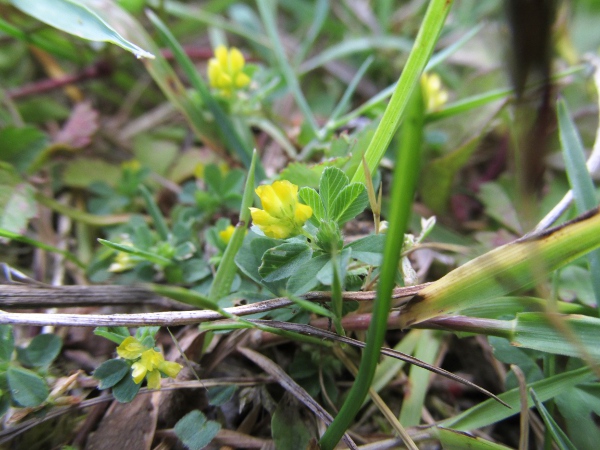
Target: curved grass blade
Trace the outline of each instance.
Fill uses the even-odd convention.
[[[249,207],[252,205],[255,181],[255,172],[257,157],[257,153],[254,149],[253,156],[246,182],[241,205],[238,223],[232,236],[224,252],[223,257],[215,275],[208,297],[213,301],[217,301],[229,294],[237,270],[237,266],[235,262],[235,257],[242,245],[247,229],[250,218],[250,212]]]
[[[503,445],[488,441],[480,437],[472,436],[466,434],[462,432],[446,428],[437,427],[432,429],[432,435],[441,441],[443,450],[463,450],[467,449],[472,450],[512,450],[511,448]]]
[[[109,42],[119,46],[131,52],[138,58],[146,58],[153,59],[155,55],[139,47],[126,39],[90,9],[75,0],[47,0],[41,1],[19,0],[10,0],[11,4],[23,12],[51,26],[83,39],[94,41]]]
[[[575,446],[571,442],[568,437],[557,424],[538,397],[533,388],[532,387],[529,391],[537,409],[541,416],[543,421],[553,438],[555,443],[557,444],[560,450],[577,450]]]
[[[425,17],[410,54],[379,125],[364,155],[369,170],[372,174],[378,166],[393,136],[397,129],[412,92],[419,82],[420,77],[432,53],[442,29],[446,16],[452,5],[452,1],[432,0],[429,5]],[[364,182],[365,178],[363,168],[359,166],[352,178],[352,182]]]
[[[516,388],[499,395],[498,397],[509,405],[510,409],[503,406],[491,398],[469,409],[458,415],[443,421],[439,424],[444,427],[464,431],[468,431],[487,426],[519,413],[520,409],[519,388]],[[558,395],[569,387],[589,381],[593,380],[595,376],[588,367],[584,367],[578,369],[562,373],[530,384],[529,387],[534,389],[538,395],[541,401],[546,401]],[[528,405],[533,406],[533,400],[528,398]]]
[[[405,52],[409,52],[413,46],[413,42],[407,39],[393,36],[370,36],[351,39],[347,39],[340,43],[336,44],[301,64],[299,71],[301,75],[322,66],[331,61],[337,59],[356,53],[367,51],[372,51],[376,49],[397,50]]]
[[[586,165],[584,151],[581,139],[569,112],[566,104],[564,100],[560,99],[557,105],[557,110],[560,139],[564,157],[568,179],[572,189],[578,213],[582,213],[597,206],[596,194],[593,181]],[[591,274],[600,274],[600,251],[595,251],[588,254],[589,269]],[[600,277],[596,276],[592,276],[591,281],[598,308],[600,308]]]
[[[399,318],[400,327],[405,327],[431,318],[461,310],[493,298],[501,296],[531,284],[546,274],[561,267],[595,249],[600,247],[600,211],[596,208],[570,222],[539,234],[504,245],[468,262],[420,291],[407,305]],[[537,263],[543,261],[543,267],[533,262]]]
[[[60,254],[70,261],[74,263],[78,266],[83,268],[87,266],[81,261],[73,254],[69,252],[28,237],[23,235],[18,234],[8,230],[0,228],[0,237],[6,238],[27,244],[31,245],[40,249],[55,253]]]

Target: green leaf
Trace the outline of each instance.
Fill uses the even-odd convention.
[[[509,405],[510,409],[492,399],[487,400],[455,416],[445,420],[440,423],[441,426],[466,431],[484,427],[519,413],[520,411],[520,404],[519,389],[516,388],[499,395],[498,397]],[[589,368],[584,367],[579,369],[574,370],[555,375],[531,384],[529,387],[534,388],[542,402],[555,397],[570,387],[595,379]],[[528,403],[529,407],[533,405],[533,401],[529,398]]]
[[[133,247],[129,245],[124,245],[106,240],[98,238],[98,242],[105,246],[113,249],[119,251],[134,255],[147,260],[155,264],[162,266],[166,266],[172,264],[171,260],[164,257],[158,254]]]
[[[358,239],[347,245],[344,247],[352,249],[352,258],[373,266],[379,266],[382,262],[384,248],[386,236],[382,233],[377,235],[371,235]]]
[[[595,420],[600,414],[600,384],[596,383],[587,383],[565,389],[555,398],[555,402],[562,417],[564,418],[568,433],[575,447],[579,449],[595,449],[600,439],[600,432]],[[536,394],[539,394],[536,388]]]
[[[364,155],[370,172],[374,173],[385,153],[400,122],[404,117],[404,111],[426,65],[434,49],[443,27],[447,15],[452,5],[452,1],[442,0],[435,0],[430,2],[421,27],[417,36],[413,47],[386,109],[379,125]],[[352,178],[352,182],[361,182],[365,179],[363,167],[358,166]]]
[[[93,377],[100,381],[98,388],[101,390],[113,387],[123,379],[123,377],[129,374],[131,367],[124,359],[110,359],[101,364],[93,373]]]
[[[539,399],[534,390],[530,388],[530,394],[543,420],[547,430],[549,430],[555,442],[561,450],[577,450],[575,446],[571,442],[568,437],[557,424]]]
[[[2,151],[0,154],[0,159],[11,164],[21,173],[25,173],[37,159],[48,144],[48,139],[45,133],[33,126],[18,127],[14,126],[8,126],[0,131],[0,142],[2,142]]]
[[[14,338],[12,326],[8,325],[0,325],[0,361],[4,362],[8,362],[12,359],[12,355],[14,351]]]
[[[303,409],[300,403],[290,394],[285,394],[277,406],[273,414],[271,421],[271,426],[273,441],[277,449],[298,450],[304,450],[309,448],[309,442],[311,438],[311,434],[307,426],[305,418],[302,415]]]
[[[351,183],[340,191],[332,206],[330,214],[331,219],[335,220],[341,225],[363,212],[369,202],[365,185],[361,183]]]
[[[318,281],[323,284],[329,286],[333,285],[334,275],[333,259],[330,256],[330,259],[324,267],[318,272],[317,277]],[[350,260],[352,253],[352,249],[346,248],[337,255],[340,271],[339,275],[341,280],[345,279],[346,273],[346,269]]]
[[[471,436],[461,432],[445,428],[436,427],[432,429],[432,435],[441,441],[441,443],[444,450],[463,450],[467,449],[472,450],[511,450],[511,448],[484,439],[480,437]]]
[[[46,0],[39,2],[33,2],[29,0],[9,0],[13,5],[25,13],[53,27],[87,40],[113,43],[131,52],[138,58],[148,58],[153,59],[154,55],[142,49],[124,38],[92,11],[78,2],[71,0]]]
[[[399,321],[401,327],[444,314],[449,314],[498,297],[514,291],[544,277],[547,273],[563,266],[600,246],[600,212],[597,208],[565,224],[527,238],[523,238],[495,249],[466,263],[435,282],[425,287],[404,309]]]
[[[49,390],[45,381],[37,374],[29,370],[11,365],[7,371],[7,378],[12,398],[18,405],[25,407],[34,407],[43,403],[47,398],[49,394]]]
[[[596,337],[600,335],[600,319],[579,315],[556,316],[556,320],[560,320],[569,330],[572,337],[578,341],[573,342],[562,333],[548,317],[546,313],[521,313],[512,321],[510,337],[511,344],[518,346],[555,354],[579,357],[591,356],[596,361],[600,361],[600,348]]]
[[[93,330],[95,335],[101,336],[119,345],[130,335],[128,328],[124,327],[98,327]]]
[[[316,226],[318,226],[319,222],[325,219],[326,215],[323,204],[321,198],[315,189],[308,187],[304,187],[299,190],[299,196],[305,204],[311,207],[313,211],[313,214],[310,220]]]
[[[163,215],[149,190],[143,185],[139,185],[139,190],[146,204],[146,208],[150,216],[152,217],[153,223],[160,238],[164,241],[168,239],[170,232],[169,228]]]
[[[231,400],[237,389],[237,385],[229,385],[225,386],[216,386],[208,388],[207,391],[210,406],[220,406],[226,403]]]
[[[211,270],[207,262],[201,259],[197,258],[193,258],[182,263],[183,279],[184,283],[194,283],[205,278],[211,274]]]
[[[36,215],[36,205],[34,197],[35,190],[30,184],[21,179],[16,170],[6,163],[0,161],[0,228],[22,235],[25,231],[29,220]]]
[[[205,416],[200,410],[194,410],[187,414],[177,422],[174,428],[175,434],[184,444],[189,450],[199,450],[207,446],[219,432],[221,427],[220,424],[214,421],[207,421]]]
[[[319,191],[326,213],[328,219],[333,218],[332,215],[334,202],[338,195],[349,183],[349,179],[342,170],[334,167],[327,167],[324,171],[321,177],[319,187]]]
[[[257,283],[261,283],[261,278],[258,272],[258,267],[260,266],[262,254],[268,249],[278,244],[265,237],[259,237],[254,233],[251,230],[245,239],[242,246],[235,258],[235,261],[238,267],[244,274]]]
[[[579,214],[596,207],[598,204],[594,184],[585,162],[585,155],[582,142],[576,127],[569,113],[566,103],[562,99],[558,101],[557,109],[560,139],[564,157],[569,182],[573,191],[573,195],[577,208]],[[595,274],[600,272],[600,251],[598,250],[591,253],[587,256],[591,273]],[[600,278],[593,276],[591,279],[597,305],[600,309]]]
[[[303,264],[311,258],[312,254],[312,250],[309,245],[302,243],[297,243],[285,243],[272,248],[266,251],[262,257],[262,263],[258,270],[258,272],[265,281],[270,282],[288,278],[301,268]]]
[[[113,395],[118,402],[123,403],[128,403],[132,401],[136,396],[139,391],[141,384],[136,384],[133,380],[132,376],[129,375],[124,377],[113,387],[112,391]]]
[[[286,290],[295,295],[301,295],[315,288],[319,284],[319,280],[317,279],[317,275],[321,270],[329,261],[329,255],[321,255],[311,259],[303,265],[301,269],[292,274],[287,283]]]
[[[27,364],[37,367],[43,366],[47,366],[59,355],[62,345],[62,340],[59,336],[52,334],[42,334],[36,336],[30,343],[24,352],[27,360]]]
[[[491,346],[493,347],[494,355],[498,360],[507,364],[515,364],[522,370],[528,383],[538,381],[544,378],[542,371],[533,357],[529,356],[526,351],[510,344],[508,340],[503,338],[491,336],[488,339]],[[505,389],[510,389],[518,387],[518,382],[513,371],[509,371],[506,377],[505,384]]]

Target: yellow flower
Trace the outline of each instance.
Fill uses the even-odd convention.
[[[439,75],[423,73],[421,77],[421,88],[422,88],[425,105],[427,111],[432,111],[438,109],[446,103],[448,99],[448,94],[446,90],[444,90]]]
[[[229,225],[225,230],[219,232],[219,236],[223,243],[228,244],[235,230],[235,228],[233,225]]]
[[[173,362],[165,361],[162,354],[153,349],[149,349],[142,344],[137,338],[129,336],[118,346],[117,351],[118,355],[124,359],[136,361],[132,365],[132,378],[137,385],[142,382],[144,378],[147,378],[149,389],[160,389],[160,385],[161,373],[174,379],[182,368],[180,364]]]
[[[146,347],[141,344],[138,339],[132,336],[128,336],[117,348],[117,353],[120,357],[124,359],[133,360],[139,358],[146,349]]]
[[[220,90],[225,95],[230,95],[232,91],[247,86],[250,82],[250,78],[242,71],[245,64],[244,58],[242,54],[237,48],[233,47],[229,50],[224,46],[218,46],[215,50],[215,57],[210,59],[208,63],[208,75],[210,86]]]
[[[301,229],[304,224],[312,215],[312,209],[310,206],[298,203],[298,187],[286,180],[275,182],[271,185],[259,186],[255,191],[262,203],[263,210],[256,208],[250,208],[253,222],[264,232],[266,236],[277,239],[284,239],[291,236],[301,234]]]

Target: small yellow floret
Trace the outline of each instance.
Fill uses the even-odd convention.
[[[427,111],[433,111],[438,109],[446,103],[448,99],[448,93],[443,87],[439,75],[434,73],[430,74],[424,73],[421,77],[421,88],[422,88],[425,105]]]
[[[219,236],[222,242],[226,244],[228,244],[235,230],[235,228],[233,225],[229,225],[226,229],[219,232]]]
[[[234,90],[242,88],[248,85],[251,80],[243,71],[245,60],[242,54],[237,48],[233,47],[228,50],[225,46],[218,46],[215,50],[215,57],[210,59],[208,63],[208,75],[210,86],[219,90],[225,95],[230,95]]]
[[[171,378],[176,378],[182,367],[179,363],[165,361],[163,355],[155,350],[145,347],[139,340],[131,336],[125,339],[117,349],[118,356],[131,361],[135,361],[132,365],[132,371],[131,375],[135,383],[138,384],[142,382],[145,377],[147,379],[149,389],[160,389],[161,372]]]
[[[263,209],[254,208],[250,208],[253,222],[256,225],[264,232],[266,236],[277,239],[284,239],[296,235],[301,234],[301,230],[304,224],[312,215],[312,209],[310,206],[298,203],[298,187],[286,180],[275,182],[271,185],[259,186],[255,191],[262,203]]]

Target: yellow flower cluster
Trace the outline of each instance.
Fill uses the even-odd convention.
[[[246,86],[250,83],[250,78],[242,71],[245,64],[244,58],[242,54],[237,48],[233,47],[229,50],[224,46],[218,46],[215,50],[215,57],[210,59],[208,63],[208,75],[210,86],[219,90],[225,95],[231,95],[232,92]]]
[[[139,340],[131,336],[125,339],[117,348],[117,353],[120,357],[132,361],[136,361],[132,365],[132,376],[135,383],[140,384],[145,377],[147,380],[149,389],[160,389],[161,385],[161,372],[171,378],[176,378],[182,367],[179,363],[165,361],[162,353],[155,351],[154,349],[145,347]]]
[[[424,73],[421,77],[421,88],[422,88],[425,105],[427,111],[433,111],[438,109],[446,103],[448,99],[448,94],[446,90],[444,90],[439,75],[434,73],[430,74]]]
[[[313,212],[311,206],[298,203],[298,187],[286,180],[275,182],[271,185],[259,186],[255,191],[261,201],[263,209],[254,208],[250,208],[253,223],[261,229],[266,236],[277,239],[283,239],[302,233],[301,229],[305,222],[311,217]]]

